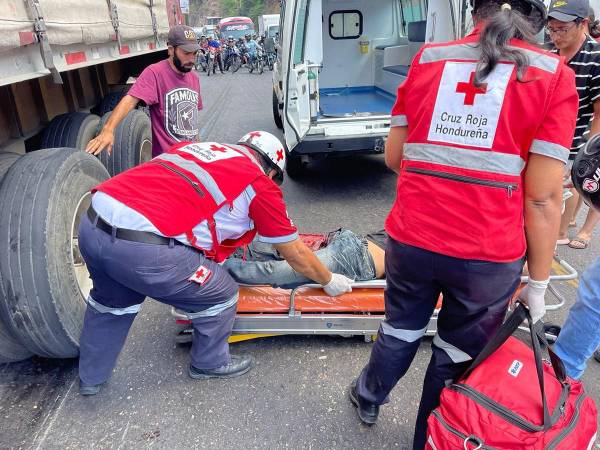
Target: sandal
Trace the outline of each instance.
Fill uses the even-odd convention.
[[[571,240],[568,238],[561,238],[557,240],[556,244],[559,245],[566,245],[570,244]]]
[[[573,239],[572,239],[570,243],[568,244],[570,248],[577,249],[585,249],[587,248],[589,243],[589,239],[579,238],[581,237],[577,237]]]

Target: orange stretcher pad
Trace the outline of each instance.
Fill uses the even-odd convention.
[[[299,312],[308,313],[345,313],[359,312],[384,314],[384,308],[383,289],[361,288],[354,289],[353,292],[336,297],[327,296],[322,289],[314,288],[301,288],[296,291],[294,298],[294,309]],[[290,309],[291,290],[275,288],[268,286],[244,286],[240,288],[237,310],[237,314],[252,313],[268,313],[272,314],[283,313],[288,313]]]

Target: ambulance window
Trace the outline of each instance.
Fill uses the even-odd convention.
[[[329,17],[329,34],[332,39],[357,39],[362,35],[363,23],[363,17],[361,12],[357,10],[341,10],[332,12]]]
[[[426,6],[422,0],[401,0],[400,4],[401,8],[402,19],[404,31],[405,35],[407,32],[407,24],[410,22],[416,22],[426,20]]]
[[[298,3],[298,14],[296,28],[296,32],[294,44],[294,54],[293,61],[294,65],[299,64],[303,61],[304,46],[306,31],[306,27],[308,12],[308,0],[300,0]]]

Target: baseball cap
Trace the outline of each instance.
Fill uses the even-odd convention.
[[[168,35],[167,44],[174,47],[180,47],[183,51],[188,52],[193,52],[197,51],[201,48],[197,42],[196,32],[190,27],[182,25],[177,25],[170,28]]]
[[[547,17],[564,22],[570,22],[579,18],[583,19],[588,17],[589,13],[589,0],[552,0]]]

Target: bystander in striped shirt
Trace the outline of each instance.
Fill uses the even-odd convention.
[[[568,66],[572,68],[576,75],[576,85],[579,97],[579,108],[575,134],[572,144],[570,158],[573,159],[579,150],[583,147],[587,140],[590,130],[590,124],[593,118],[594,112],[593,103],[600,99],[600,43],[588,36],[586,40],[572,59],[568,62]],[[558,49],[553,49],[552,52],[558,53]]]

